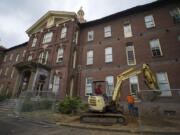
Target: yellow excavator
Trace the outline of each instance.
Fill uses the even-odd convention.
[[[144,77],[145,81],[145,83],[150,90],[152,90],[149,100],[154,100],[157,96],[161,94],[161,93],[159,90],[156,78],[149,66],[147,64],[143,64],[142,67],[138,68],[131,68],[125,71],[117,76],[117,81],[115,86],[113,92],[111,99],[107,102],[104,96],[102,95],[90,95],[88,98],[89,112],[87,113],[83,113],[80,118],[81,122],[89,123],[93,123],[110,124],[118,123],[122,124],[126,122],[126,121],[125,117],[120,109],[119,102],[120,104],[121,87],[123,82],[131,77],[138,75],[142,73]],[[96,81],[93,83],[99,83],[104,81]]]

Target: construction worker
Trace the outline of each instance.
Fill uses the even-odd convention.
[[[102,87],[100,83],[95,89],[95,94],[98,95],[102,95],[103,93]]]
[[[133,115],[134,107],[134,97],[132,95],[128,95],[127,97],[128,107],[130,116],[131,115]]]
[[[105,94],[103,88],[102,90],[102,85],[100,83],[95,89],[95,93],[96,95],[100,95],[104,97],[106,103],[107,101],[108,103],[108,98],[106,94],[106,92]]]

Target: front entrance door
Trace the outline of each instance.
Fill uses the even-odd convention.
[[[22,75],[22,78],[19,89],[17,93],[17,97],[19,97],[19,95],[20,95],[22,91],[26,91],[28,89],[29,81],[31,76],[31,72],[29,69],[28,71],[24,71]]]
[[[39,78],[36,89],[36,96],[42,96],[43,93],[43,89],[45,84],[46,76],[44,75],[40,75]]]

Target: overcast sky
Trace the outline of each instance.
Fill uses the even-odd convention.
[[[2,44],[7,48],[17,45],[24,42],[28,40],[28,35],[24,32],[31,26],[41,17],[48,11],[50,10],[69,11],[77,12],[81,6],[82,6],[85,13],[85,19],[88,21],[104,17],[105,16],[121,11],[138,5],[141,5],[155,1],[156,0],[0,0],[0,42],[1,46]]]

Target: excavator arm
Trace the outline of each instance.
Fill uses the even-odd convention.
[[[158,90],[158,87],[155,75],[153,73],[147,64],[143,64],[143,65],[140,69],[132,68],[131,68],[117,76],[117,80],[116,85],[113,92],[112,99],[112,104],[116,105],[117,106],[119,102],[121,90],[121,86],[123,81],[128,79],[133,76],[143,73],[145,80],[145,82],[148,88],[154,90]],[[161,93],[159,92],[158,91],[156,95]]]

